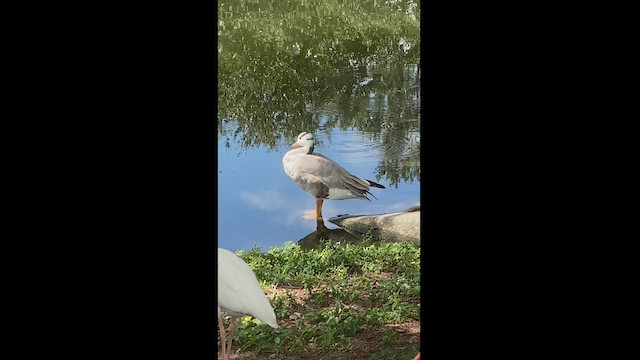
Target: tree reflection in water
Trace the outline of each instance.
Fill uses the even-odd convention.
[[[420,181],[420,135],[419,4],[411,1],[373,2],[275,1],[256,2],[236,0],[219,4],[218,49],[218,136],[241,145],[245,149],[262,146],[272,149],[291,143],[301,131],[323,132],[328,139],[332,129],[354,130],[375,143],[380,157],[375,181],[383,179],[396,188],[400,182]]]

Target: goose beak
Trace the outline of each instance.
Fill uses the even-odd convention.
[[[291,145],[292,147],[293,148],[297,148],[302,146],[297,143],[299,142],[296,142]]]

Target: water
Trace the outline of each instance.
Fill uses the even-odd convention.
[[[335,235],[340,232],[327,219],[341,214],[364,215],[400,212],[419,202],[420,166],[420,57],[419,4],[409,0],[386,2],[259,1],[233,0],[219,4],[217,100],[218,110],[218,245],[231,250],[259,248],[264,251],[289,241],[309,240],[318,235]],[[283,171],[282,158],[299,133],[313,132],[317,141],[315,151],[328,156],[355,175],[378,182],[388,188],[371,190],[376,200],[326,200],[323,205],[324,225],[330,230],[318,232],[315,220],[303,219],[304,212],[315,209],[315,199],[296,185]]]
[[[288,241],[298,241],[316,230],[316,221],[302,218],[305,211],[315,209],[315,198],[302,190],[285,173],[282,166],[282,157],[291,148],[283,143],[274,151],[265,146],[245,150],[233,142],[227,149],[225,137],[219,137],[218,182],[218,236],[219,246],[231,250],[250,250],[256,246],[265,251],[272,246],[279,246]],[[380,145],[355,130],[331,129],[330,136],[316,132],[319,143],[314,150],[329,157],[356,175],[376,181],[376,169],[380,160]],[[340,214],[378,214],[400,212],[419,202],[419,181],[407,182],[401,181],[396,188],[383,179],[379,181],[386,189],[371,188],[371,192],[377,199],[370,197],[372,201],[354,200],[326,200],[323,205],[324,223],[328,229],[338,228],[327,220]]]

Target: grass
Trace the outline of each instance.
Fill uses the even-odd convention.
[[[270,300],[281,328],[273,329],[257,320],[247,316],[239,321],[233,350],[238,352],[239,359],[261,359],[270,356],[280,359],[412,359],[419,350],[420,292],[420,248],[414,245],[393,243],[377,244],[369,241],[366,246],[325,243],[323,248],[316,250],[302,250],[296,245],[289,243],[262,253],[258,249],[237,253],[255,272]]]

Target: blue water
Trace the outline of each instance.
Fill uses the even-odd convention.
[[[315,210],[315,198],[304,191],[285,174],[282,164],[282,158],[291,147],[284,144],[274,151],[264,147],[242,149],[232,143],[230,148],[224,146],[225,138],[218,138],[218,246],[234,251],[242,249],[249,250],[257,246],[264,252],[272,246],[280,246],[289,241],[296,242],[317,229],[315,220],[303,219],[304,211]],[[341,214],[364,215],[400,212],[419,202],[419,180],[412,183],[401,182],[397,188],[389,186],[385,179],[377,180],[375,174],[380,155],[378,145],[354,130],[333,129],[328,137],[323,133],[314,133],[318,142],[314,151],[329,157],[355,175],[381,183],[386,189],[371,188],[371,192],[377,199],[370,197],[372,201],[354,200],[325,200],[323,207],[324,223],[328,229],[338,228],[327,220]],[[300,131],[313,131],[313,129],[300,129]]]

